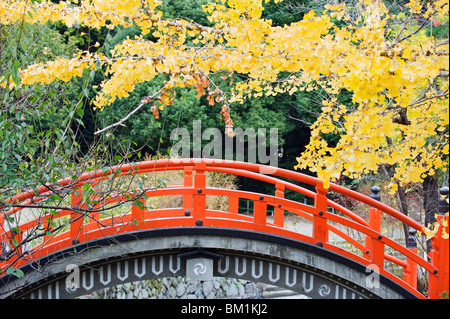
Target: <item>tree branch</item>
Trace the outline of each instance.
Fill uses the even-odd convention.
[[[138,107],[137,107],[127,115],[123,118],[117,122],[106,127],[100,130],[95,132],[94,135],[96,135],[104,132],[114,127],[121,125],[127,120],[135,113],[148,103],[148,101],[153,99],[159,95],[161,94],[161,93],[164,89],[164,87],[163,87],[153,95],[149,97],[142,101],[141,102]]]
[[[447,90],[443,92],[438,94],[423,98],[419,100],[408,105],[408,107],[410,107],[418,105],[425,102],[429,100],[435,99],[447,96],[449,95],[449,90]]]
[[[447,45],[449,44],[449,39],[445,39],[445,40],[434,46],[433,49],[434,49],[440,46]]]

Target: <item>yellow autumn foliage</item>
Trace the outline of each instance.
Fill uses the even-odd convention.
[[[106,68],[109,79],[100,84],[100,91],[94,101],[95,108],[102,109],[117,99],[127,97],[137,83],[149,81],[162,72],[170,77],[160,92],[168,92],[178,87],[197,87],[201,94],[207,88],[199,85],[198,75],[206,77],[210,86],[215,85],[209,76],[214,73],[245,74],[249,81],[235,83],[229,94],[215,87],[209,92],[221,97],[210,102],[220,101],[228,111],[230,103],[240,103],[245,99],[288,92],[311,91],[320,86],[326,90],[331,99],[324,102],[322,113],[312,128],[311,140],[304,153],[299,156],[297,168],[308,169],[318,174],[326,185],[343,174],[355,178],[365,173],[376,173],[381,165],[396,165],[395,174],[391,187],[394,192],[397,183],[420,182],[426,175],[448,167],[443,157],[448,156],[448,65],[449,41],[438,43],[405,23],[403,27],[392,29],[389,25],[392,18],[383,1],[361,0],[358,5],[359,16],[352,22],[347,5],[327,5],[324,13],[308,12],[301,21],[283,26],[273,26],[272,21],[262,18],[265,0],[217,0],[203,6],[213,26],[207,27],[192,21],[166,19],[159,8],[163,1],[151,0],[75,0],[56,3],[46,0],[35,2],[23,0],[0,0],[0,24],[9,24],[22,21],[34,24],[59,21],[72,27],[75,23],[93,28],[138,25],[144,34],[152,33],[157,41],[148,41],[140,37],[125,40],[111,51],[112,57],[84,52],[69,59],[58,58],[45,64],[31,65],[19,73],[24,86],[38,82],[47,83],[57,80],[67,81],[82,74],[84,69]],[[438,0],[421,7],[418,1],[410,1],[402,13],[405,18],[422,13],[428,19],[443,19],[448,16],[448,0]],[[348,107],[338,102],[339,93],[344,91],[352,92],[352,106]],[[323,135],[339,133],[340,139],[336,145],[328,145]],[[232,134],[232,121],[227,110],[227,130]],[[148,104],[147,96],[142,99]]]

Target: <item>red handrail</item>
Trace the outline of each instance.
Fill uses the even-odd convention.
[[[109,217],[84,224],[79,211],[68,209],[58,210],[57,215],[49,214],[18,226],[22,232],[14,236],[4,224],[2,215],[0,219],[0,233],[3,237],[20,239],[23,233],[53,218],[59,218],[69,215],[71,219],[70,231],[50,237],[44,236],[43,242],[30,251],[31,259],[36,259],[73,245],[74,241],[81,242],[112,234],[144,229],[201,225],[212,227],[223,227],[255,230],[292,238],[314,244],[319,244],[325,248],[350,258],[367,266],[376,264],[381,273],[420,298],[425,298],[415,287],[416,280],[410,271],[419,265],[429,273],[431,297],[437,298],[439,289],[449,289],[439,281],[442,273],[448,273],[448,263],[442,262],[442,256],[445,256],[445,244],[435,244],[431,263],[417,255],[417,250],[409,249],[382,235],[378,229],[356,214],[325,197],[329,190],[369,205],[373,211],[386,213],[418,231],[424,229],[421,224],[377,200],[335,184],[331,184],[328,191],[322,187],[322,180],[297,172],[257,164],[213,159],[165,159],[111,167],[106,171],[101,170],[82,174],[78,179],[67,178],[60,181],[56,187],[77,189],[85,183],[98,184],[112,174],[125,175],[140,174],[168,170],[185,171],[185,184],[146,191],[147,197],[178,195],[184,196],[183,207],[166,209],[148,210],[133,206],[131,212],[116,218],[124,226],[120,228],[109,225],[115,221]],[[276,189],[275,196],[236,190],[215,189],[206,187],[204,171],[218,172],[251,178],[273,184]],[[285,210],[312,221],[312,236],[302,235],[284,227],[284,216]],[[45,199],[51,194],[46,186],[37,188],[37,194],[32,190],[17,195],[6,201],[7,204],[31,205]],[[229,212],[219,212],[206,209],[205,198],[212,195],[229,197]],[[333,232],[361,251],[362,256],[338,247],[328,242],[328,231]],[[238,214],[236,201],[240,198],[253,200],[256,208],[253,217]],[[314,199],[314,206],[305,205],[284,198],[284,189],[289,189]],[[328,220],[355,230],[366,236],[366,245],[360,243],[349,235],[327,222]],[[396,277],[384,268],[385,259],[403,267],[405,275],[403,279]],[[385,253],[386,244],[405,257],[405,261]],[[273,224],[267,221],[267,204],[275,207]],[[72,195],[72,208],[84,208],[79,196]],[[283,178],[313,186],[316,190],[315,193]],[[123,201],[126,194],[117,194],[109,203]],[[13,207],[4,215],[12,216],[24,207]],[[327,207],[333,207],[343,215],[338,215],[327,212]],[[20,259],[14,266],[22,266],[28,262]],[[7,261],[0,264],[3,270],[9,266]],[[136,219],[141,219],[141,223],[135,223]],[[191,214],[185,216],[187,209]],[[195,171],[195,179],[191,174]]]

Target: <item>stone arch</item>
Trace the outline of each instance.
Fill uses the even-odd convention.
[[[186,261],[179,256],[200,248],[209,253],[218,255],[222,258],[213,261],[214,276],[238,278],[272,284],[315,298],[324,299],[355,299],[378,298],[388,299],[413,298],[412,294],[382,275],[377,274],[378,285],[367,285],[367,278],[373,274],[363,265],[317,246],[274,235],[251,231],[204,227],[182,227],[139,231],[119,235],[81,244],[76,247],[76,254],[72,249],[59,252],[35,262],[41,265],[40,271],[33,270],[32,265],[24,267],[25,276],[21,278],[6,276],[1,279],[3,285],[0,290],[4,297],[15,298],[72,298],[122,283],[146,279],[180,276],[186,275]],[[75,282],[77,286],[69,286],[70,282]]]

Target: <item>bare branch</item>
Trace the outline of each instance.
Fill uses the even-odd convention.
[[[439,46],[448,45],[449,43],[449,39],[447,39],[443,41],[433,47],[433,49],[439,47]]]
[[[399,43],[415,35],[421,30],[423,29],[429,20],[427,19],[415,30],[409,34],[399,39],[399,37],[403,31],[403,28],[395,40],[393,45],[391,46],[393,47]],[[406,25],[409,21],[409,20],[405,22],[404,27],[406,27]]]
[[[138,107],[137,107],[129,113],[123,118],[117,122],[104,128],[100,130],[95,132],[94,135],[96,135],[104,132],[112,128],[120,125],[124,125],[123,123],[127,120],[135,113],[148,103],[148,101],[153,99],[159,95],[161,94],[161,93],[164,89],[164,87],[151,96],[142,101],[141,102]]]
[[[447,96],[449,95],[449,90],[447,90],[439,94],[434,95],[420,99],[420,100],[409,105],[407,106],[409,107],[418,105],[423,103],[429,100],[435,99]]]

